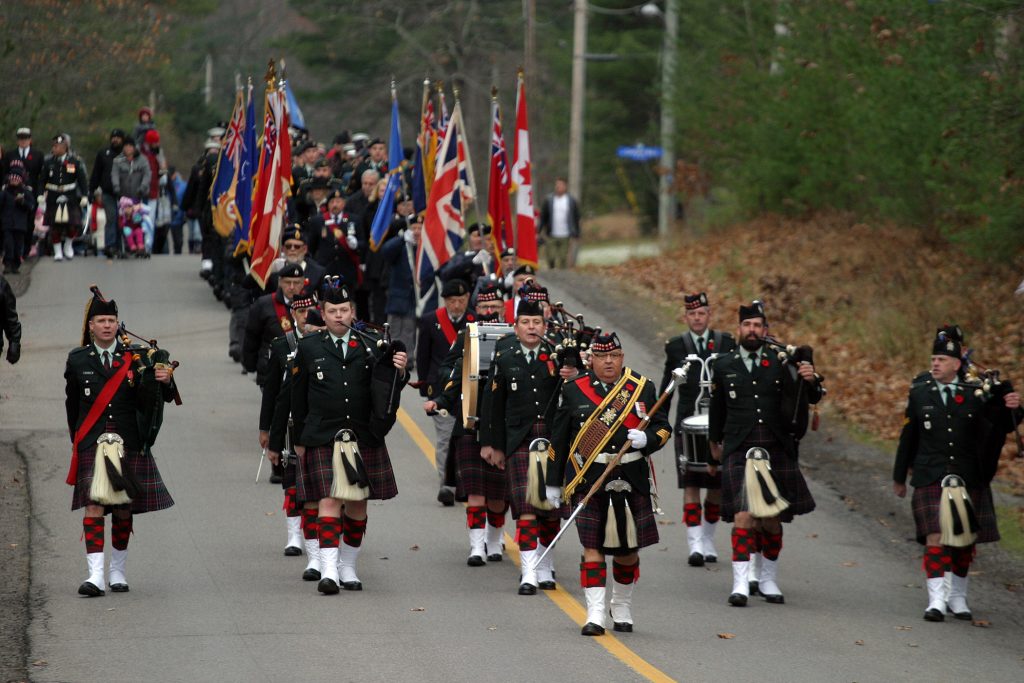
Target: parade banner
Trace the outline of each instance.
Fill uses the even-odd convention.
[[[247,87],[247,102],[244,120],[245,124],[242,147],[241,162],[239,169],[235,203],[238,219],[233,237],[233,254],[237,256],[249,252],[250,242],[250,230],[253,202],[253,175],[256,171],[258,160],[257,141],[255,125],[255,108],[251,78]]]
[[[388,145],[389,157],[389,173],[384,194],[380,199],[371,226],[369,244],[371,251],[375,252],[379,249],[390,226],[393,217],[396,192],[400,191],[402,184],[403,150],[401,142],[399,114],[396,90],[392,82],[392,115],[390,136]]]
[[[238,222],[236,199],[239,169],[241,164],[242,139],[244,126],[245,106],[241,87],[237,89],[232,115],[221,146],[210,195],[214,227],[217,233],[222,237],[228,237],[236,230]]]

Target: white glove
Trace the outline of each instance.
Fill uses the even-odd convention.
[[[485,265],[491,262],[491,256],[486,250],[480,249],[472,259],[472,263],[479,265]]]
[[[84,209],[88,206],[89,202],[88,198],[84,196],[80,199],[80,206],[83,210]]]
[[[45,202],[45,194],[41,194],[37,196],[37,206],[43,206]]]
[[[353,235],[348,235],[346,239],[346,243],[349,249],[354,250],[358,247],[358,243],[357,238]]]
[[[545,486],[546,500],[554,507],[559,507],[561,503],[561,498],[562,488],[555,486]]]
[[[416,237],[415,233],[411,230],[405,230],[404,237],[405,241],[409,244],[416,244]]]
[[[627,437],[632,443],[632,447],[637,450],[641,450],[647,446],[647,436],[645,432],[637,429],[630,429],[627,433]]]

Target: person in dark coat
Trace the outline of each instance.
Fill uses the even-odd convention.
[[[577,201],[568,191],[567,181],[563,178],[557,178],[555,184],[555,192],[544,199],[541,208],[538,232],[545,242],[547,257],[550,268],[564,268],[570,266],[570,254],[572,241],[580,238],[580,228],[581,212]]]
[[[26,127],[21,127],[16,132],[17,146],[6,151],[0,158],[0,177],[6,177],[14,161],[20,161],[24,172],[24,177],[25,184],[32,187],[36,192],[41,192],[42,172],[45,154],[32,145],[32,131]]]
[[[776,582],[779,555],[782,547],[782,522],[790,522],[794,516],[814,511],[815,503],[798,465],[798,439],[790,431],[782,411],[784,373],[790,372],[790,366],[764,344],[767,325],[763,304],[757,301],[739,308],[739,349],[715,359],[709,418],[709,437],[712,465],[722,464],[722,520],[735,523],[732,533],[733,588],[728,601],[733,606],[746,606],[750,592],[749,580],[751,554],[757,550],[755,522],[760,528],[761,561],[759,591],[769,603],[784,603],[784,597]],[[753,448],[764,449],[770,457],[770,471],[781,495],[790,505],[779,515],[756,519],[748,509],[749,492],[744,490],[747,451]],[[803,380],[810,404],[819,402],[823,394],[820,378],[810,362],[802,362],[797,371],[798,382]]]
[[[33,188],[25,184],[23,172],[19,163],[15,162],[7,176],[7,180],[0,191],[0,229],[3,235],[3,248],[5,272],[18,274],[25,249],[25,244],[33,229],[36,204]]]
[[[112,256],[117,249],[119,234],[117,216],[117,206],[118,194],[114,188],[112,178],[115,159],[121,155],[126,135],[122,129],[116,128],[111,131],[109,145],[98,152],[94,161],[90,178],[89,190],[92,195],[101,201],[107,219],[105,227],[104,242],[104,251],[108,258]]]
[[[269,352],[271,340],[293,329],[294,322],[291,316],[290,307],[291,300],[301,292],[305,284],[305,278],[300,267],[296,264],[286,264],[278,273],[279,288],[273,293],[261,296],[250,306],[242,351],[242,365],[248,373],[256,372],[256,383],[262,388],[266,382],[269,363]]]
[[[20,359],[21,347],[22,328],[17,312],[16,298],[10,284],[4,276],[0,274],[0,327],[3,331],[0,335],[0,352],[2,352],[5,337],[8,343],[7,360],[12,365],[17,363]]]
[[[88,177],[85,164],[70,148],[70,136],[58,133],[53,139],[52,154],[44,164],[42,172],[42,190],[45,206],[45,224],[50,227],[51,239],[54,246],[54,261],[74,258],[73,240],[82,228],[84,210],[88,204]]]
[[[361,266],[361,254],[366,244],[360,242],[358,227],[355,220],[345,211],[346,201],[340,189],[330,190],[326,203],[327,216],[315,215],[307,222],[307,234],[314,235],[317,246],[312,258],[325,269],[327,275],[340,276],[353,288],[362,283],[363,273]]]
[[[414,274],[416,262],[416,252],[423,226],[421,218],[417,217],[407,228],[385,242],[381,249],[389,270],[388,285],[388,297],[385,311],[392,336],[403,341],[410,352],[415,348],[416,320],[416,291],[414,283]],[[414,368],[410,362],[410,371]]]

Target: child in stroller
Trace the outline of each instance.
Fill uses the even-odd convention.
[[[153,226],[148,207],[143,202],[126,197],[122,197],[119,201],[119,226],[124,236],[126,253],[129,253],[137,257],[146,258],[150,256],[149,248],[152,243]]]

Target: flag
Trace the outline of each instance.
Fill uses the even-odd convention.
[[[264,134],[253,201],[253,213],[250,231],[252,247],[252,260],[250,272],[261,288],[265,287],[274,260],[278,254],[281,231],[285,213],[285,203],[290,193],[291,177],[291,158],[290,139],[288,131],[289,121],[285,94],[283,88],[274,88],[272,78],[268,80]]]
[[[253,200],[253,175],[256,171],[258,160],[258,153],[255,123],[255,108],[251,78],[247,88],[247,101],[244,120],[245,125],[242,143],[241,164],[239,169],[236,196],[236,206],[238,219],[233,237],[233,252],[236,256],[249,251],[250,241],[250,229]]]
[[[433,109],[429,94],[430,81],[425,79],[421,107],[421,112],[419,133],[417,137],[412,173],[412,184],[411,193],[415,212],[418,216],[425,211],[429,190],[433,179],[434,161],[436,157],[436,139],[433,128]]]
[[[498,252],[504,249],[515,245],[514,227],[511,220],[510,203],[510,195],[511,189],[507,154],[502,131],[500,108],[495,90],[492,94],[492,131],[490,168],[488,190],[488,216],[492,229],[492,235]]]
[[[292,90],[289,82],[285,80],[285,94],[287,99],[287,103],[290,125],[305,130],[306,126],[303,114],[299,106]]]
[[[435,144],[435,164],[440,164],[440,158],[441,150],[439,146],[445,137],[450,117],[446,104],[443,86],[439,81],[437,88],[438,96],[439,100],[438,119],[435,124],[435,137],[437,142]]]
[[[463,196],[460,174],[458,149],[463,127],[460,105],[457,101],[442,142],[434,180],[428,200],[424,222],[416,258],[416,281],[424,291],[434,290],[435,272],[454,255],[461,245],[464,237]],[[421,300],[417,305],[426,308],[429,304]]]
[[[475,178],[469,154],[469,147],[465,140],[465,135],[460,131],[457,143],[458,164],[463,215],[466,216],[468,207],[476,198],[476,185]]]
[[[231,235],[237,227],[238,217],[236,206],[236,190],[241,159],[242,141],[245,111],[242,90],[238,88],[230,122],[224,137],[214,174],[210,195],[214,227],[218,234],[224,237]]]
[[[395,193],[401,189],[402,178],[403,152],[400,136],[400,127],[399,114],[396,91],[392,86],[392,116],[390,136],[388,145],[389,153],[389,174],[385,191],[378,204],[371,226],[369,244],[371,251],[375,252],[379,249],[390,226],[394,211]]]
[[[518,77],[516,104],[515,147],[511,181],[515,192],[515,245],[518,262],[538,267],[538,255],[535,212],[532,189],[532,169],[530,153],[528,121],[524,74],[520,71]]]

